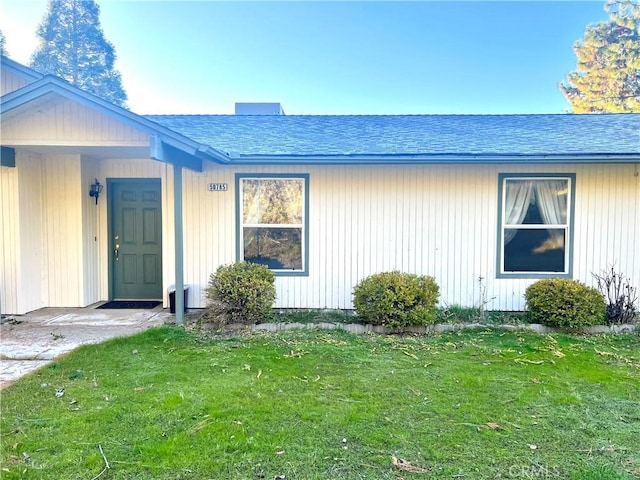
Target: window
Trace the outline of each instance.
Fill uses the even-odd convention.
[[[308,275],[308,269],[308,175],[298,174],[266,175],[254,175],[236,174],[237,226],[237,261],[245,261],[266,265],[278,275]]]
[[[572,273],[571,247],[575,178],[575,174],[551,175],[532,174],[528,175],[518,175],[500,174],[499,179],[499,226],[498,277],[536,278],[549,276],[562,277],[570,277]]]

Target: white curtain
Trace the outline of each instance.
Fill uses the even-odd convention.
[[[566,224],[567,218],[567,207],[568,185],[566,180],[544,180],[535,183],[535,188],[537,203],[541,216],[545,224],[550,225],[562,225]],[[548,229],[548,233],[556,245],[564,244],[564,228],[560,229]]]
[[[516,181],[507,181],[505,187],[506,187],[505,202],[505,217],[502,223],[511,225],[522,224],[530,204],[533,193],[533,182],[524,180],[518,180]],[[504,245],[507,245],[517,233],[517,229],[504,229]]]
[[[541,216],[545,224],[556,225],[562,225],[566,224],[567,214],[567,200],[568,186],[566,180],[547,180],[536,182],[535,187],[537,203]]]

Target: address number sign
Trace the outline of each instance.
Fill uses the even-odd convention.
[[[209,183],[208,186],[208,190],[211,191],[227,191],[228,189],[228,184],[226,183]]]

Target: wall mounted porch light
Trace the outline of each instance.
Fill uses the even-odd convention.
[[[95,202],[97,206],[98,203],[98,199],[103,189],[103,184],[102,186],[96,178],[95,181],[90,187],[90,191],[89,193],[90,197],[95,197]]]

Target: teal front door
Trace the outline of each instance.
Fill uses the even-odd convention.
[[[161,188],[160,181],[155,179],[114,179],[108,181],[109,197],[111,297],[115,300],[154,299],[162,299],[162,263]]]

